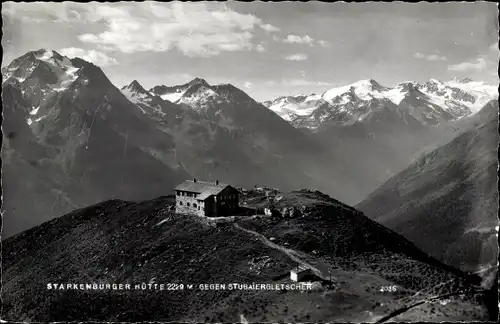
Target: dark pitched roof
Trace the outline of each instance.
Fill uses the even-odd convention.
[[[207,198],[212,195],[217,195],[227,187],[229,186],[228,184],[220,183],[217,185],[213,182],[195,181],[191,180],[187,180],[175,187],[175,190],[187,191],[190,192],[198,193],[201,195],[196,199],[203,200]]]
[[[302,264],[297,267],[292,269],[293,272],[298,273],[305,271],[311,270],[310,268]]]

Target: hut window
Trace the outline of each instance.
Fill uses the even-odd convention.
[[[190,203],[188,202],[187,201],[187,206],[190,207]]]
[[[197,204],[195,203],[193,203],[193,207],[196,208],[197,206]]]
[[[179,201],[179,205],[183,205],[183,202],[181,201]]]

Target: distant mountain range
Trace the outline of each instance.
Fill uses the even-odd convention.
[[[444,122],[461,118],[477,112],[490,100],[499,96],[497,87],[463,78],[447,82],[443,82],[433,79],[423,84],[412,82],[403,82],[392,88],[386,87],[371,79],[359,81],[349,85],[331,89],[320,95],[316,94],[280,97],[274,100],[264,102],[263,104],[296,127],[316,130],[325,124],[348,125],[367,122],[371,119],[383,118],[389,113],[398,114],[401,119],[408,124],[419,123],[426,125],[434,125]]]
[[[358,184],[357,196],[346,202],[356,204],[356,197],[365,197],[392,176],[402,171],[420,156],[448,142],[469,128],[476,113],[492,99],[498,98],[498,87],[464,78],[445,82],[432,79],[423,84],[412,82],[404,82],[393,88],[383,86],[374,80],[362,80],[346,86],[331,89],[321,94],[302,95],[282,97],[262,103],[299,129],[311,135],[326,146],[348,165],[352,180]]]

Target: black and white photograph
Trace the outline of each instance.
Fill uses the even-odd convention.
[[[499,8],[497,2],[370,2],[272,1],[2,2],[1,235],[1,323],[89,322],[120,323],[288,323],[497,322],[499,316],[498,260],[499,200],[498,181],[499,113]]]

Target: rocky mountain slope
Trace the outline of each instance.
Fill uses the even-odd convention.
[[[498,129],[498,101],[492,101],[476,114],[469,125],[469,129],[448,143],[423,156],[402,172],[394,176],[360,203],[356,207],[373,219],[403,235],[414,243],[424,251],[446,263],[467,271],[475,271],[496,265],[498,253],[497,235],[498,227],[498,199],[497,178],[498,162],[497,158],[499,138]]]
[[[79,207],[112,198],[143,199],[157,196],[189,176],[175,161],[161,161],[150,155],[149,151],[173,152],[172,138],[146,120],[135,105],[125,98],[121,92],[113,86],[99,67],[78,59],[70,60],[53,51],[42,50],[29,53],[15,60],[4,69],[3,96],[4,118],[2,126],[4,131],[2,152],[3,164],[4,215],[3,226],[4,237]],[[36,197],[28,202],[26,197]]]
[[[230,84],[210,85],[203,79],[197,78],[186,84],[173,87],[159,86],[152,88],[149,92],[164,97],[176,93],[175,103],[186,108],[190,108],[197,113],[198,119],[211,126],[210,132],[218,134],[223,132],[231,137],[218,140],[211,138],[211,143],[216,144],[219,150],[225,147],[224,152],[213,156],[213,160],[217,163],[223,163],[231,156],[241,151],[247,161],[251,161],[261,168],[260,174],[265,175],[261,178],[256,171],[255,176],[249,177],[248,168],[244,168],[245,162],[240,161],[222,171],[227,175],[241,170],[248,179],[240,185],[247,186],[264,182],[266,185],[291,189],[308,182],[311,186],[324,190],[341,199],[346,199],[356,190],[355,186],[348,185],[341,190],[336,186],[332,185],[332,181],[346,181],[345,170],[346,166],[337,154],[332,154],[314,139],[296,129],[254,100],[244,92]],[[190,145],[190,152],[197,146],[197,142],[193,140]],[[201,133],[200,138],[208,138],[203,130],[197,129]],[[196,161],[195,156],[187,161]],[[194,154],[199,158],[202,154]],[[254,183],[249,182],[250,177]]]
[[[242,316],[250,322],[307,321],[366,322],[375,321],[398,311],[403,320],[414,321],[444,318],[451,321],[489,320],[490,316],[486,302],[492,296],[477,286],[477,279],[446,266],[427,256],[401,236],[375,223],[356,210],[316,191],[303,190],[278,194],[278,202],[301,212],[287,218],[254,217],[230,218],[217,226],[200,218],[177,215],[170,211],[174,197],[161,197],[150,201],[132,202],[113,200],[75,211],[2,241],[3,265],[3,319],[13,321],[158,321],[239,322]],[[290,284],[289,270],[298,264],[309,264],[318,276],[307,279],[313,283],[310,290],[213,290],[199,289],[199,284],[213,283],[266,284]],[[105,290],[55,289],[54,285],[62,283],[131,284],[131,290]],[[153,289],[134,289],[136,284],[185,284],[183,289],[163,290]],[[248,207],[257,207],[265,198],[264,192],[250,193],[242,199]],[[422,300],[430,300],[419,307],[420,313],[406,316],[402,308],[415,305]],[[446,296],[446,304],[439,299],[431,300],[435,296]],[[396,287],[387,292],[383,287]]]

